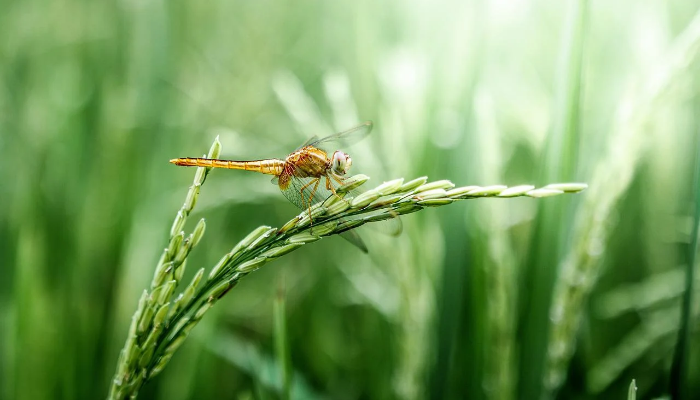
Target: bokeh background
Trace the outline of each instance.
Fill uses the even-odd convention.
[[[396,239],[368,230],[362,232],[371,249],[368,256],[335,237],[306,246],[247,277],[211,311],[162,374],[145,386],[140,397],[159,399],[230,398],[277,398],[281,394],[273,309],[285,308],[295,398],[372,399],[470,398],[474,399],[625,398],[633,378],[643,399],[667,395],[691,244],[697,197],[693,176],[698,157],[700,1],[569,0],[417,1],[161,1],[2,0],[0,18],[0,397],[6,399],[105,398],[139,293],[147,286],[195,170],[169,165],[171,157],[203,155],[218,134],[225,158],[283,157],[313,135],[323,136],[372,119],[376,125],[371,137],[351,149],[355,171],[370,175],[374,184],[397,177],[449,179],[458,185],[535,184],[569,181],[587,182],[591,189],[579,195],[540,199],[487,199],[461,202],[404,217],[404,233]],[[188,262],[190,271],[210,266],[258,225],[280,226],[298,212],[264,176],[237,171],[216,171],[206,180],[192,222],[206,217],[208,232]],[[700,394],[698,332],[691,323],[688,378],[682,386],[692,399]]]

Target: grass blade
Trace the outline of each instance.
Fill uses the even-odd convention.
[[[691,239],[688,249],[688,256],[685,270],[686,274],[685,279],[685,292],[682,299],[680,327],[670,373],[669,384],[669,391],[672,399],[679,399],[684,398],[682,389],[686,387],[688,359],[688,351],[691,321],[693,290],[694,292],[695,269],[699,230],[700,218],[700,143],[696,143],[697,153],[695,157],[695,165],[693,189],[692,193],[694,197],[695,209],[694,213]]]
[[[638,161],[652,142],[648,140],[636,140],[654,111],[654,106],[660,103],[664,94],[685,75],[688,63],[697,55],[700,48],[700,13],[696,13],[693,19],[674,41],[673,45],[651,72],[642,77],[643,87],[641,94],[631,95],[630,107],[619,108],[619,123],[610,139],[608,156],[598,164],[590,180],[596,182],[594,195],[588,196],[586,200],[596,198],[596,202],[584,201],[580,215],[597,215],[595,219],[579,220],[572,241],[575,245],[564,258],[561,264],[560,278],[556,284],[555,297],[550,313],[549,349],[547,359],[548,365],[544,376],[548,390],[553,393],[563,383],[569,362],[574,352],[579,324],[584,312],[584,306],[599,274],[606,248],[600,248],[595,252],[587,251],[592,243],[607,243],[612,227],[610,216],[631,184],[636,173]],[[626,148],[623,157],[615,153],[615,148]]]
[[[628,392],[628,400],[636,400],[636,392],[637,390],[636,383],[635,379],[633,379],[630,384]]]
[[[521,329],[523,333],[519,339],[523,343],[528,343],[520,351],[520,368],[519,391],[523,398],[540,398],[542,393],[551,394],[557,385],[549,385],[541,378],[547,375],[546,357],[548,344],[547,329],[549,322],[549,311],[554,291],[554,283],[557,279],[557,261],[561,258],[567,234],[562,236],[572,212],[562,202],[545,207],[541,203],[530,248],[524,286],[531,289],[521,294],[526,314],[520,316]],[[554,109],[554,124],[546,143],[545,152],[546,161],[541,166],[540,178],[544,180],[572,180],[576,171],[580,135],[580,120],[582,69],[585,31],[587,26],[586,11],[589,3],[585,0],[571,0],[568,4],[569,10],[560,54],[558,92]],[[542,195],[547,195],[552,192],[544,191]]]
[[[397,186],[380,196],[400,195],[399,201],[381,203],[379,207],[368,207],[365,203],[348,199],[349,207],[336,214],[328,214],[325,202],[316,205],[285,224],[283,230],[262,225],[248,235],[223,257],[202,282],[206,270],[201,268],[183,292],[176,297],[171,298],[182,277],[179,271],[184,269],[187,256],[203,235],[205,225],[202,219],[188,238],[182,233],[173,234],[183,226],[185,217],[192,211],[209,169],[199,167],[183,207],[177,214],[170,233],[171,246],[166,247],[157,265],[150,291],[144,292],[119,360],[109,395],[109,399],[135,398],[145,382],[160,373],[206,313],[245,276],[266,264],[320,238],[342,233],[362,224],[374,222],[363,218],[384,211],[399,215],[422,210],[426,207],[450,204],[457,200],[496,197],[505,192],[510,196],[539,198],[537,188],[515,194],[505,186],[480,191],[478,187],[458,188],[449,192],[434,187],[455,187],[450,181],[438,181],[407,189]],[[280,363],[284,398],[289,398],[291,379],[287,347],[284,302],[278,298],[275,304],[275,331],[277,356]],[[559,184],[571,189],[557,194],[575,193],[585,189],[587,185]],[[446,200],[442,204],[422,205],[429,193],[432,200]],[[217,137],[209,153],[217,156],[221,147]],[[313,227],[309,222],[309,211],[315,216]],[[361,223],[350,226],[353,221]]]
[[[282,391],[282,399],[287,400],[290,398],[291,381],[291,370],[289,356],[289,348],[287,336],[286,317],[286,302],[283,285],[279,285],[274,303],[274,309],[273,313],[274,319],[274,330],[275,352],[279,369],[280,377],[279,375]]]

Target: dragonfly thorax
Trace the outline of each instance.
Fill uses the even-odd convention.
[[[331,161],[331,169],[335,174],[340,175],[345,175],[351,166],[352,162],[351,157],[347,154],[341,151],[335,151],[332,156]]]

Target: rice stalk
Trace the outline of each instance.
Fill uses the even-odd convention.
[[[152,373],[145,368],[153,359],[158,342],[165,329],[169,327],[171,319],[183,305],[188,303],[195,293],[195,289],[202,277],[204,270],[199,270],[188,287],[175,300],[171,298],[184,273],[187,255],[197,245],[204,233],[205,227],[204,219],[200,220],[191,234],[186,238],[182,230],[188,216],[194,208],[202,185],[211,168],[200,168],[196,170],[193,182],[189,189],[182,207],[176,214],[170,230],[169,244],[164,250],[157,264],[149,290],[144,290],[134,313],[125,344],[120,354],[115,375],[112,381],[109,399],[119,399],[136,396],[139,389]],[[218,158],[221,150],[221,145],[217,136],[206,157]],[[184,323],[177,321],[178,326],[184,327]],[[175,340],[169,347],[176,348]]]
[[[612,226],[611,216],[621,198],[626,192],[635,174],[638,161],[650,144],[644,137],[640,138],[657,102],[685,71],[700,49],[700,12],[698,12],[686,28],[677,38],[666,55],[659,58],[662,62],[651,74],[642,80],[645,84],[643,93],[634,93],[619,111],[617,124],[611,137],[608,155],[597,165],[591,179],[595,184],[595,193],[587,196],[581,209],[572,240],[574,246],[564,257],[560,267],[560,279],[557,280],[550,312],[549,343],[544,379],[546,392],[554,394],[564,381],[568,364],[575,348],[575,338],[585,305],[600,270],[601,262]]]
[[[484,361],[483,386],[488,399],[496,400],[510,400],[515,398],[516,357],[515,352],[516,288],[514,268],[517,264],[517,258],[514,253],[507,231],[501,228],[509,215],[495,203],[481,203],[477,213],[482,217],[476,220],[483,225],[482,230],[488,233],[488,239],[484,244],[487,249],[484,273],[489,300],[484,306],[486,310],[486,353]],[[500,136],[491,96],[487,89],[479,87],[474,105],[478,131],[483,134],[478,135],[479,147],[483,149],[481,162],[485,167],[479,172],[485,181],[500,179],[503,175],[505,161],[497,141]],[[516,195],[521,191],[534,189],[534,186],[522,185],[503,190],[500,194],[501,198]]]
[[[653,275],[638,283],[627,284],[611,290],[599,296],[593,304],[593,310],[596,318],[609,319],[616,318],[626,313],[640,312],[645,311],[671,303],[675,305],[684,293],[685,271],[681,268],[676,268],[671,270]],[[695,286],[698,286],[700,278],[695,277]],[[695,296],[699,292],[696,287]]]
[[[461,200],[481,198],[546,197],[585,190],[588,185],[580,183],[555,184],[539,188],[524,186],[510,188],[500,185],[483,187],[471,186],[456,188],[452,182],[445,180],[429,182],[425,176],[405,183],[402,178],[386,182],[353,198],[333,196],[298,215],[280,228],[262,226],[255,229],[223,256],[205,279],[203,268],[198,271],[189,285],[178,296],[173,295],[181,281],[187,256],[204,234],[204,221],[200,221],[187,238],[181,230],[187,217],[196,204],[200,189],[209,171],[205,168],[198,168],[184,204],[177,214],[170,232],[170,241],[159,260],[150,289],[143,292],[120,357],[109,395],[109,399],[135,398],[143,384],[161,372],[192,330],[214,304],[233,288],[242,278],[266,264],[305,245],[365,224],[419,211],[427,207],[437,207]],[[369,176],[357,175],[347,179],[336,191],[342,196],[367,182]],[[207,157],[217,158],[221,148],[217,137]],[[337,208],[338,201],[346,203],[347,207]]]
[[[558,232],[569,232],[565,227],[572,215],[571,208],[566,209],[563,202],[549,207],[539,205],[535,227],[531,240],[524,285],[529,289],[520,291],[520,300],[527,303],[519,330],[523,331],[520,341],[527,344],[519,348],[519,388],[525,397],[533,398],[548,397],[542,377],[546,370],[546,357],[548,342],[549,309],[552,305],[552,296],[557,278],[557,262],[565,251],[566,237]],[[585,40],[588,27],[587,15],[589,6],[587,0],[570,0],[563,32],[557,68],[556,93],[553,111],[553,124],[545,142],[544,156],[546,161],[541,164],[540,180],[568,180],[576,176],[581,138],[581,113],[583,94],[583,74]]]
[[[273,313],[274,319],[274,332],[275,354],[277,362],[279,366],[279,374],[278,378],[282,389],[281,398],[286,400],[290,399],[292,371],[289,356],[289,344],[287,336],[286,316],[286,301],[284,295],[284,290],[281,284],[277,291],[274,303],[274,309]]]
[[[687,387],[688,379],[687,373],[689,361],[690,333],[692,322],[692,317],[693,297],[695,289],[695,274],[698,240],[700,224],[700,147],[700,143],[696,139],[695,169],[694,174],[693,191],[695,210],[692,229],[691,240],[687,248],[688,255],[687,262],[685,266],[685,278],[684,293],[682,298],[681,319],[681,323],[678,335],[671,368],[669,383],[669,391],[672,398],[677,399],[686,398],[685,393],[682,391]]]
[[[628,400],[636,400],[636,392],[637,390],[636,383],[635,379],[633,379],[630,384],[628,391]]]
[[[672,348],[672,343],[666,339],[670,338],[676,331],[680,319],[678,315],[667,311],[657,311],[645,318],[641,325],[633,329],[621,340],[619,345],[613,348],[590,369],[587,374],[587,390],[593,394],[599,394],[615,381],[628,366],[652,351],[656,351],[661,355],[666,356]]]

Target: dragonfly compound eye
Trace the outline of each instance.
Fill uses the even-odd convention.
[[[333,155],[332,160],[332,169],[335,173],[340,175],[344,175],[350,167],[352,163],[350,156],[340,151],[336,151]]]

